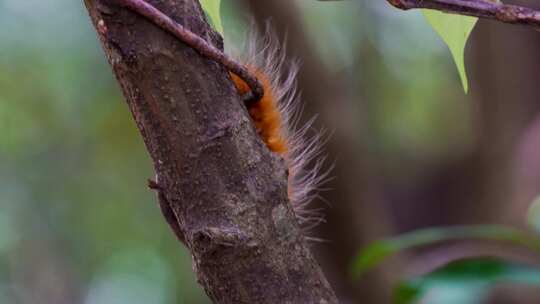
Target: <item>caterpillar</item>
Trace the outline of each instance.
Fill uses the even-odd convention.
[[[310,136],[315,117],[302,126],[298,127],[300,119],[300,103],[296,88],[296,77],[298,70],[298,64],[295,60],[287,64],[284,47],[281,46],[267,23],[267,32],[261,36],[254,31],[249,35],[245,54],[239,58],[239,63],[175,21],[144,0],[118,0],[118,3],[148,19],[197,51],[202,55],[219,63],[229,70],[231,79],[237,90],[243,97],[250,116],[259,135],[270,151],[279,155],[285,160],[288,170],[288,197],[301,227],[308,229],[322,221],[323,217],[319,215],[319,210],[306,208],[312,199],[317,197],[321,186],[329,180],[329,173],[332,167],[325,171],[323,169],[326,158],[322,156],[322,147],[327,137],[323,130]],[[157,181],[148,183],[151,188],[159,190],[159,186]],[[98,27],[106,31],[104,24],[98,24]],[[176,222],[171,218],[172,225]]]
[[[286,54],[286,48],[281,46],[275,33],[271,30],[271,26],[267,22],[265,34],[260,34],[256,31],[251,31],[248,35],[244,54],[238,59],[252,75],[256,77],[263,87],[263,94],[258,102],[246,103],[246,107],[258,133],[269,150],[279,155],[284,159],[288,169],[288,196],[300,225],[305,228],[310,228],[324,220],[318,209],[309,209],[308,205],[317,196],[322,185],[328,181],[331,168],[323,171],[326,158],[323,154],[322,148],[327,136],[324,130],[314,132],[312,127],[316,116],[300,127],[301,105],[299,94],[297,94],[297,74],[300,66],[296,60],[287,61]],[[231,78],[236,88],[241,95],[249,94],[250,87],[242,78],[230,71]]]

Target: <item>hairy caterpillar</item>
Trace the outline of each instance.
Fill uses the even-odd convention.
[[[253,31],[248,35],[246,51],[239,61],[244,64],[248,71],[258,79],[264,89],[264,93],[258,102],[245,104],[258,132],[268,149],[284,158],[289,171],[288,182],[288,196],[300,224],[305,228],[309,228],[320,222],[322,218],[317,209],[308,209],[307,205],[317,196],[321,186],[328,180],[329,170],[322,171],[325,158],[321,156],[322,146],[326,137],[324,131],[316,132],[310,135],[315,117],[310,120],[303,126],[299,128],[300,110],[301,105],[296,88],[296,78],[299,64],[295,61],[287,62],[285,55],[285,48],[281,46],[276,36],[268,23],[265,35],[260,35]],[[231,77],[239,93],[245,95],[249,92],[250,88],[242,78],[231,72]]]
[[[329,170],[321,171],[326,157],[321,157],[321,149],[325,136],[323,131],[309,136],[314,119],[309,120],[304,126],[298,128],[300,104],[296,92],[296,75],[299,67],[296,62],[286,65],[285,54],[274,34],[268,29],[262,40],[257,39],[257,34],[249,35],[246,52],[240,61],[244,64],[239,64],[221,51],[158,10],[144,0],[119,0],[120,4],[143,16],[197,51],[202,55],[221,64],[229,70],[232,79],[239,93],[243,95],[246,106],[260,136],[269,149],[284,158],[288,168],[288,196],[300,224],[305,228],[309,228],[323,220],[317,210],[310,210],[306,207],[328,179]],[[165,198],[159,200],[165,215],[176,232],[180,231],[167,205],[161,203]],[[154,189],[161,190],[157,182],[150,181],[149,186]],[[106,32],[106,25],[99,23],[97,27]]]

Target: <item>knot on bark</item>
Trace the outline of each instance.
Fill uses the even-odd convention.
[[[218,255],[225,254],[230,251],[233,250],[237,252],[239,248],[253,248],[257,247],[257,243],[250,237],[238,229],[233,228],[209,227],[194,232],[191,236],[191,246],[194,251],[202,255]]]

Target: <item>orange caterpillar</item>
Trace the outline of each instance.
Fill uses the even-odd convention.
[[[295,62],[287,66],[285,62],[285,53],[271,31],[267,31],[262,42],[256,39],[257,35],[251,35],[243,62],[251,74],[255,75],[264,88],[264,94],[259,101],[248,105],[248,110],[258,132],[270,150],[282,156],[288,167],[288,196],[301,225],[307,222],[318,223],[322,219],[318,214],[317,210],[306,210],[306,205],[316,196],[320,186],[326,182],[329,171],[321,172],[325,158],[320,156],[324,131],[308,137],[312,125],[313,119],[301,128],[297,128],[299,103],[296,93],[296,77],[298,66]],[[217,62],[251,82],[252,77],[246,77],[244,68],[231,59],[214,46],[176,22],[145,1],[139,0],[123,0],[120,4],[147,18],[166,31],[193,48],[203,55]],[[244,80],[231,72],[231,77],[241,95],[249,92],[250,88]],[[175,231],[179,231],[176,221],[171,215],[171,211],[168,206],[162,205],[165,214]],[[107,31],[106,26],[100,21],[97,26],[102,35]],[[156,181],[150,183],[151,188],[160,190],[156,175]],[[251,83],[252,88],[257,92],[258,84]]]
[[[268,30],[262,41],[257,40],[252,34],[248,41],[247,54],[240,61],[244,63],[248,70],[257,78],[264,88],[264,94],[258,102],[248,105],[248,110],[251,117],[259,134],[269,149],[283,157],[289,169],[288,186],[288,196],[301,225],[308,223],[315,225],[323,219],[316,210],[309,210],[305,207],[316,197],[321,185],[328,180],[328,171],[321,172],[325,158],[320,156],[324,136],[324,131],[308,137],[314,119],[310,120],[307,124],[300,128],[296,126],[299,119],[299,101],[296,92],[296,78],[298,67],[296,61],[286,66],[284,49],[280,47],[276,37]],[[231,77],[237,89],[241,95],[247,94],[251,88],[239,77],[231,72]]]

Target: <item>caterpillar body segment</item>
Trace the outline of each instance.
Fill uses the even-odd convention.
[[[285,161],[289,171],[288,182],[288,196],[300,225],[306,229],[312,228],[323,220],[319,210],[308,208],[309,203],[317,197],[322,185],[328,181],[330,169],[324,170],[324,165],[326,157],[322,155],[322,146],[328,137],[324,131],[315,131],[313,127],[315,116],[301,127],[299,122],[302,107],[297,89],[296,78],[299,65],[297,61],[286,61],[284,46],[280,45],[276,36],[268,29],[263,36],[256,34],[250,34],[247,43],[246,51],[239,59],[251,74],[255,76],[263,86],[264,92],[261,99],[257,102],[246,104],[249,114],[253,121],[256,129],[269,150],[280,155]],[[250,88],[240,77],[231,72],[231,77],[240,95],[244,95],[249,92]]]

